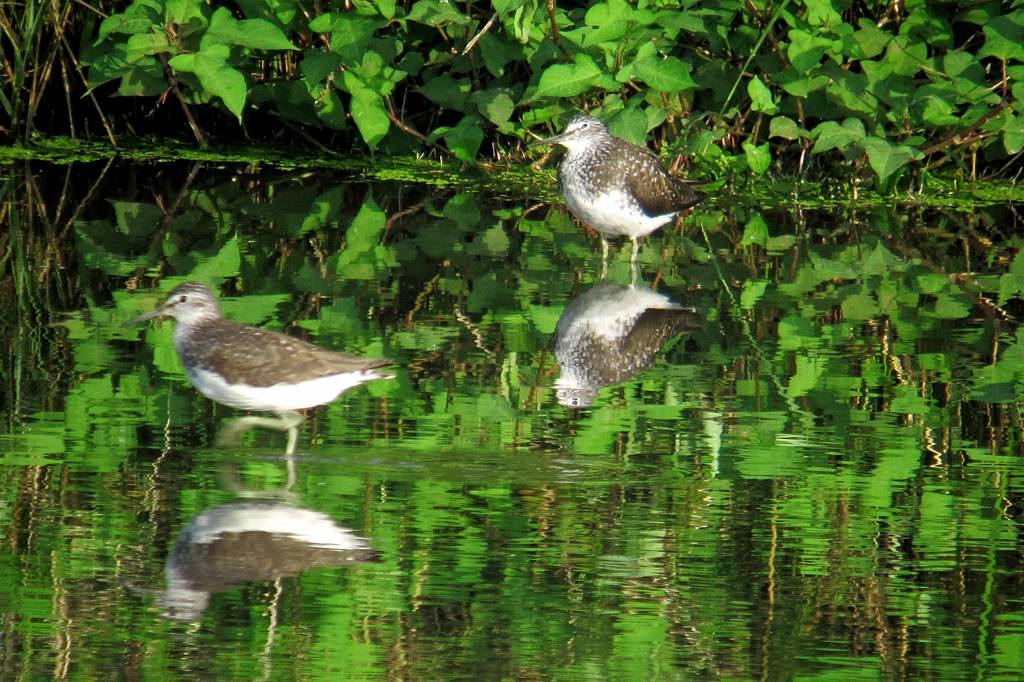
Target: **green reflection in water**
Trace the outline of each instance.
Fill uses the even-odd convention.
[[[1014,323],[1024,282],[1009,207],[995,205],[966,214],[917,210],[828,213],[713,205],[643,245],[639,285],[698,312],[691,324],[657,333],[650,314],[633,316],[622,298],[597,306],[584,369],[567,367],[556,333],[600,284],[598,244],[559,211],[535,207],[532,200],[394,182],[368,184],[350,176],[249,173],[232,167],[85,166],[69,170],[38,167],[2,180],[7,237],[2,248],[0,515],[5,532],[0,557],[0,678],[99,677],[116,668],[127,677],[275,678],[557,678],[586,679],[920,677],[1016,679],[1022,666],[1020,349]],[[186,383],[170,343],[170,325],[124,330],[120,323],[152,307],[161,293],[183,279],[199,279],[218,289],[226,316],[308,338],[323,346],[396,359],[398,380],[361,386],[311,414],[303,427],[292,488],[275,499],[301,519],[306,511],[365,539],[377,560],[334,565],[276,538],[299,563],[223,582],[200,611],[181,622],[164,618],[168,562],[183,530],[227,505],[246,505],[240,487],[271,495],[287,482],[280,433],[251,431],[241,447],[217,447],[215,434],[237,413],[204,400]],[[557,388],[570,372],[593,389],[592,405],[562,405]],[[622,291],[629,279],[628,249],[614,253],[608,278]],[[234,549],[249,545],[251,529],[227,540]]]

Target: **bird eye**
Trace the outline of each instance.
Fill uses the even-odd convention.
[[[179,297],[178,303],[183,303],[187,301],[187,295],[183,294]]]

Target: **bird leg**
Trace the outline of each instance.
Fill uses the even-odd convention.
[[[602,281],[606,276],[607,270],[609,247],[607,239],[602,234],[601,238],[602,250],[602,264],[600,278]]]
[[[304,420],[304,416],[297,412],[289,411],[281,411],[276,417],[250,416],[241,417],[231,422],[222,429],[215,442],[219,445],[238,445],[240,433],[255,428],[266,428],[289,433],[286,449],[287,456],[293,454],[297,444],[298,432],[297,426]]]

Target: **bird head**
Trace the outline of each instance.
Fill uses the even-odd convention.
[[[204,285],[194,282],[185,282],[175,287],[167,296],[161,305],[155,309],[126,322],[126,326],[133,325],[158,317],[172,317],[180,322],[187,323],[198,321],[204,319],[214,319],[219,318],[220,314],[216,299],[211,291]]]
[[[529,146],[535,146],[557,144],[571,150],[584,148],[589,145],[595,140],[609,135],[606,125],[594,117],[581,113],[575,115],[570,119],[561,133],[550,137],[533,142]]]

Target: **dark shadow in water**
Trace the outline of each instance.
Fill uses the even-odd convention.
[[[313,567],[342,565],[376,561],[378,556],[365,539],[338,525],[326,514],[271,499],[251,499],[230,502],[206,509],[195,517],[181,532],[165,564],[166,588],[157,598],[166,617],[182,621],[197,621],[208,604],[211,593],[226,591],[248,581],[264,581],[298,575]]]
[[[558,402],[567,407],[590,407],[599,388],[626,381],[652,364],[655,355],[667,341],[678,333],[699,328],[701,319],[694,309],[682,307],[664,295],[645,288],[608,283],[602,283],[570,302],[558,320],[554,338],[554,354],[562,372],[554,384]]]

